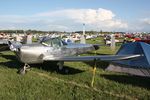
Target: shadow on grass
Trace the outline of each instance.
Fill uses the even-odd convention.
[[[0,56],[6,59],[11,60],[17,60],[15,56],[13,55],[5,55],[2,53],[1,52]]]
[[[97,69],[98,68],[105,69],[108,67],[109,63],[110,62],[101,61],[97,61],[96,64]],[[95,64],[94,61],[88,61],[90,62],[85,62],[83,63],[90,65],[88,66],[94,67]]]
[[[0,44],[0,51],[6,51],[10,50],[8,44]]]
[[[10,60],[5,62],[0,62],[0,65],[7,66],[5,67],[11,68],[15,68],[19,69],[20,67],[24,65],[25,64],[23,64],[17,60],[17,58],[13,55],[5,55],[1,54],[2,57],[8,60]]]
[[[105,77],[103,78],[114,81],[119,83],[126,84],[130,84],[131,85],[140,87],[150,90],[150,78],[147,77],[135,76],[119,75],[101,75],[101,77]]]
[[[45,62],[41,64],[30,64],[31,69],[32,67],[35,68],[41,69],[47,71],[60,73],[58,74],[69,75],[70,75],[79,73],[84,72],[78,69],[73,68],[66,66],[64,66],[62,70],[59,70],[58,65],[57,67],[57,62]],[[19,69],[23,67],[25,65],[23,63],[19,62],[15,56],[13,55],[0,55],[3,57],[10,60],[11,61],[4,62],[0,62],[0,65],[5,66],[9,68],[14,68]]]
[[[52,62],[52,61],[48,62],[45,62],[41,64],[31,64],[30,66],[34,68],[42,69],[43,70],[52,72],[56,72],[60,74],[67,75],[71,75],[81,73],[85,71],[83,71],[78,69],[72,68],[68,66],[63,66],[63,69],[61,70],[60,71],[58,65],[57,67],[57,62],[55,61]]]
[[[106,69],[108,67],[109,63],[110,62],[102,61],[98,61],[96,62],[97,68]],[[98,55],[96,56],[101,55],[109,55],[109,54],[95,53],[91,52],[87,52],[87,54],[92,55],[93,56],[94,55]],[[94,61],[87,61],[89,62],[85,62],[83,63],[90,65],[88,66],[94,67],[95,63],[94,65]]]

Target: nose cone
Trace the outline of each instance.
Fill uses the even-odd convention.
[[[19,49],[15,52],[17,56],[18,60],[24,63],[24,58],[26,58],[29,54],[29,49],[28,49],[25,47],[20,47],[22,48],[17,48]]]
[[[18,54],[19,58],[19,60],[24,63],[32,64],[35,63],[42,63],[43,61],[43,56],[41,56],[43,51],[41,50],[44,50],[40,47],[28,46],[22,46],[20,49],[20,54],[18,51],[19,56]]]
[[[24,46],[20,48],[20,54],[25,57],[34,53],[35,53],[35,50],[31,48],[33,47],[28,47]]]

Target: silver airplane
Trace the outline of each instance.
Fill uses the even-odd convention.
[[[98,61],[96,60],[105,61],[112,61],[125,60],[133,58],[136,58],[141,56],[141,54],[135,54],[117,55],[99,56],[101,55],[93,56],[76,56],[85,53],[92,50],[96,50],[99,49],[99,45],[87,44],[69,43],[67,43],[63,41],[59,38],[43,38],[39,43],[19,45],[13,44],[10,42],[9,41],[10,48],[13,52],[14,51],[17,56],[18,60],[25,64],[19,71],[21,74],[25,74],[26,70],[26,69],[30,67],[28,64],[42,63],[45,61],[58,61],[58,66],[60,70],[63,68],[64,61]]]

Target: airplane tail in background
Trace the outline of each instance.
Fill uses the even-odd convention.
[[[135,42],[131,43],[127,43],[122,45],[120,49],[116,54],[116,55],[120,55],[135,54],[141,54],[142,56],[135,59],[126,60],[122,61],[114,61],[110,64],[106,70],[112,71],[123,72],[132,74],[136,75],[145,76],[149,76],[150,78],[150,45],[146,43],[142,42]]]

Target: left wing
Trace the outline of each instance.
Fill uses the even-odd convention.
[[[128,55],[106,55],[92,56],[72,56],[62,57],[58,57],[46,56],[42,59],[45,61],[91,61],[95,60],[106,61],[111,61],[126,60],[136,58],[143,56],[144,55],[136,54],[132,54]]]

